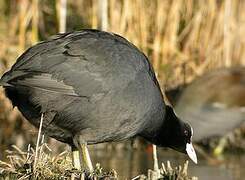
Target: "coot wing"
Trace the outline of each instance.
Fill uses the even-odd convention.
[[[27,50],[23,55],[19,57],[17,61],[13,66],[11,70],[2,77],[3,81],[14,84],[20,79],[22,80],[17,82],[24,85],[26,83],[32,86],[41,86],[45,89],[53,90],[58,92],[60,87],[61,92],[63,92],[62,88],[69,89],[72,87],[77,94],[83,96],[90,96],[93,94],[108,91],[113,87],[117,86],[121,88],[128,85],[129,82],[135,79],[137,73],[147,74],[159,88],[154,72],[146,57],[133,45],[120,36],[98,31],[88,30],[77,32],[63,34],[52,40],[40,43]],[[118,76],[113,78],[112,74]],[[86,86],[82,86],[82,84],[86,84]],[[36,80],[36,85],[34,83]]]

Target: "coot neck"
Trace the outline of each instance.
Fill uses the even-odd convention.
[[[173,131],[176,131],[176,128],[180,127],[180,123],[181,123],[175,114],[171,106],[166,105],[162,113],[160,118],[159,115],[158,113],[158,117],[151,117],[154,118],[159,118],[157,121],[158,125],[158,127],[157,128],[153,128],[152,129],[153,125],[149,126],[149,128],[145,129],[144,132],[140,133],[140,137],[141,136],[148,141],[156,145],[164,147],[168,147],[171,143],[171,142]]]
[[[165,114],[162,126],[159,129],[156,134],[155,139],[152,139],[153,143],[159,146],[165,147],[169,147],[174,137],[171,136],[175,133],[172,132],[176,132],[181,131],[177,128],[181,127],[180,124],[181,123],[180,121],[173,110],[173,108],[167,105],[166,104]]]

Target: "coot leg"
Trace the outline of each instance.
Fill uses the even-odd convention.
[[[75,160],[73,161],[75,167],[75,162],[76,161],[78,161],[78,160],[79,159],[79,160],[80,161],[76,164],[78,167],[80,162],[81,162],[80,167],[81,170],[81,163],[83,167],[83,168],[89,170],[89,172],[93,172],[93,168],[91,159],[89,153],[87,146],[87,145],[86,141],[82,140],[81,139],[79,136],[75,136],[73,139],[75,145],[79,152],[80,156],[80,158],[76,158],[78,157],[76,156],[78,155],[75,155],[76,157],[72,156],[77,159]]]
[[[81,170],[81,163],[78,149],[74,147],[72,147],[72,159],[73,165],[76,169]]]
[[[93,168],[91,159],[89,153],[87,146],[87,145],[86,143],[82,143],[81,146],[81,150],[82,160],[84,164],[86,169],[87,169],[91,172],[93,172]]]
[[[156,173],[157,178],[160,178],[160,172],[158,164],[157,153],[157,149],[156,145],[153,144],[153,156],[154,170]]]

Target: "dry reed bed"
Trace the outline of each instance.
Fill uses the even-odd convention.
[[[27,152],[20,149],[16,146],[13,146],[14,151],[8,151],[8,156],[9,162],[0,161],[0,179],[10,180],[39,180],[43,179],[64,180],[69,179],[73,180],[78,179],[105,180],[113,180],[120,179],[120,174],[118,175],[116,171],[112,169],[108,172],[103,170],[103,168],[97,163],[93,173],[89,173],[85,171],[76,170],[72,165],[71,154],[65,151],[57,155],[54,155],[51,149],[46,145],[48,144],[44,143],[38,149],[39,152],[37,164],[35,166],[35,150],[28,146]],[[134,180],[155,180],[159,178],[169,180],[197,180],[197,177],[190,177],[187,172],[188,168],[188,161],[182,166],[172,167],[169,161],[166,164],[162,163],[161,167],[157,171],[149,170],[147,175],[139,175],[131,179]]]

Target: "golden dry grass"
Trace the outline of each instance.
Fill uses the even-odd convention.
[[[28,146],[28,150],[24,151],[17,147],[18,146],[13,146],[13,151],[8,151],[7,154],[8,162],[0,161],[0,179],[23,180],[27,180],[29,179],[34,180],[51,179],[55,180],[78,179],[82,179],[82,175],[83,176],[89,179],[117,179],[117,173],[113,170],[106,172],[103,170],[99,164],[97,164],[93,173],[88,173],[87,171],[74,169],[72,164],[71,155],[69,152],[65,151],[57,155],[50,149],[46,143],[42,143],[38,150],[39,154],[38,155],[38,159],[35,166],[36,155],[35,150]]]
[[[169,0],[123,0],[108,0],[108,30],[119,34],[127,38],[143,51],[150,59],[158,75],[159,80],[164,87],[170,88],[186,82],[190,82],[197,76],[208,70],[223,66],[241,65],[245,65],[245,38],[243,37],[245,33],[245,0]],[[57,1],[41,0],[43,1],[31,0],[6,0],[0,2],[0,75],[14,63],[18,55],[37,41],[45,39],[49,36],[58,32],[59,28],[59,18],[57,10]],[[76,1],[68,1],[67,8],[67,31],[76,30],[83,28],[96,28],[100,25],[97,17],[98,5],[97,0],[78,0]],[[16,123],[20,116],[17,111],[13,111],[10,103],[6,99],[1,90],[0,95],[0,121],[2,122],[0,128],[0,144],[5,143],[11,143],[16,144],[18,134],[15,129],[29,129],[30,125],[25,123],[20,123],[17,128]],[[30,131],[21,131],[25,134],[30,134]],[[8,142],[4,141],[8,138]]]
[[[81,179],[81,180],[85,179],[98,180],[96,179],[107,180],[113,180],[120,179],[120,174],[118,175],[116,171],[112,169],[108,172],[104,171],[100,164],[97,164],[93,173],[89,173],[85,171],[81,171],[74,169],[71,159],[71,154],[65,151],[55,156],[51,149],[44,143],[40,146],[39,151],[38,160],[35,168],[34,169],[35,150],[29,147],[27,151],[23,151],[17,147],[13,146],[14,151],[8,151],[8,156],[9,162],[0,161],[0,179],[10,180],[34,180],[49,179],[56,180]],[[190,177],[187,172],[188,168],[188,161],[182,166],[172,167],[169,161],[165,165],[163,162],[157,172],[149,169],[147,175],[139,175],[131,179],[134,180],[155,180],[159,178],[169,180],[197,180],[197,177]]]

